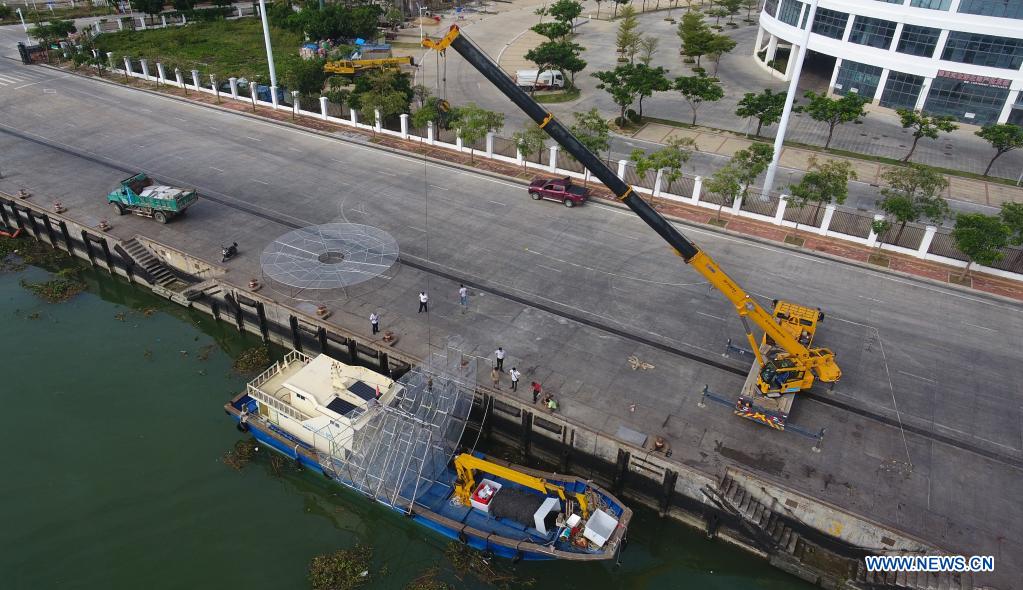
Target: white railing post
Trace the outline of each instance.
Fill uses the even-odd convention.
[[[167,81],[166,78],[166,73],[165,68],[163,64],[157,61],[157,66],[158,78],[159,82],[165,85]]]
[[[140,18],[139,16],[140,26],[141,30],[146,30],[147,26],[146,28],[145,16],[141,16]]]
[[[379,109],[374,109],[374,124],[375,132],[380,133],[382,130],[382,117]]]
[[[237,100],[239,98],[238,91],[237,77],[230,77],[229,80],[230,90],[232,98]]]
[[[486,135],[485,148],[486,146],[486,157],[492,160],[494,149],[494,140],[495,134],[492,132],[488,132]]]
[[[663,177],[663,169],[658,169],[656,175],[652,194],[656,197],[660,195],[662,185]]]
[[[617,175],[624,180],[625,172],[628,161],[626,160],[619,160],[618,163]]]
[[[555,172],[557,168],[557,163],[559,147],[556,145],[549,147],[549,169],[551,172]]]
[[[191,70],[192,80],[196,91],[199,92],[201,91],[201,87],[199,79],[199,74],[198,70]]]
[[[400,123],[400,131],[402,139],[408,139],[409,134],[408,132],[409,116],[406,112],[399,115]]]
[[[114,69],[114,65],[113,52],[107,52],[108,64],[111,69]]]
[[[167,22],[166,15],[161,15],[161,21],[162,27],[167,27]]]
[[[703,176],[696,176],[694,180],[693,191],[691,197],[695,205],[700,201],[700,199],[702,192]]]
[[[299,96],[296,91],[293,95],[293,113],[296,115],[301,111],[300,100]]]
[[[516,149],[516,164],[518,165],[522,165],[524,164],[524,160],[525,158],[523,153],[517,148]]]
[[[243,15],[240,7],[241,6],[236,4],[234,6],[236,10],[238,18],[242,18]]]
[[[277,86],[270,86],[271,100],[273,109],[278,111],[279,105],[279,101],[277,92],[278,88]]]
[[[353,126],[357,126],[358,122],[358,115],[357,111],[353,108],[350,108],[350,121]]]
[[[123,60],[125,68],[125,73],[130,76],[132,74],[131,67],[131,62],[129,57],[124,55]]]
[[[731,215],[737,215],[741,209],[742,201],[743,203],[743,198],[742,194],[738,194],[734,200],[731,206]]]
[[[180,88],[184,89],[185,85],[182,72],[179,68],[175,68],[175,76],[177,84]]]
[[[123,31],[123,20],[122,18],[118,18],[117,21],[118,25],[118,29],[119,31]]]
[[[140,58],[140,61],[143,77],[148,82],[150,79],[148,64],[147,60],[144,58]]]
[[[774,225],[782,225],[784,220],[784,214],[787,207],[788,199],[788,195],[779,195],[779,203],[773,221]]]
[[[835,205],[830,204],[826,206],[824,215],[820,226],[817,231],[821,235],[826,235],[836,209]]]
[[[427,140],[430,145],[435,145],[435,137],[434,122],[430,121],[427,124]]]
[[[460,129],[456,129],[456,149],[460,152],[462,151],[463,147],[463,141],[460,133]]]
[[[877,241],[880,237],[873,229],[873,225],[872,223],[870,231],[868,235],[866,244],[868,248],[872,248],[877,246]],[[880,221],[885,219],[885,216],[882,214],[876,214],[873,218],[874,221]]]
[[[328,101],[327,97],[321,96],[319,99],[320,104],[321,120],[327,120],[328,116]]]
[[[917,250],[917,256],[921,258],[926,258],[931,244],[936,233],[937,228],[934,226],[926,226],[924,235]]]

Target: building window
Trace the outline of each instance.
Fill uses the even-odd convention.
[[[1008,97],[1009,88],[982,85],[944,77],[937,77],[932,82],[924,108],[927,113],[953,116],[961,121],[978,125],[984,125],[996,122]]]
[[[849,14],[824,8],[818,8],[816,12],[812,28],[812,32],[836,39],[842,39]]]
[[[854,43],[883,49],[887,49],[890,45],[893,38],[896,26],[895,22],[863,16],[856,16],[854,20],[849,40]]]
[[[901,108],[914,109],[924,81],[924,77],[890,70],[879,104],[884,107],[895,109]]]
[[[1023,40],[979,34],[959,32],[954,32],[949,33],[941,58],[945,60],[976,65],[1010,69],[1017,70],[1023,63]]]
[[[778,6],[778,0],[765,0],[764,5],[763,11],[770,16],[774,17],[776,14]]]
[[[898,4],[900,5],[904,3],[904,0],[878,0],[880,1],[894,4]]]
[[[781,4],[777,19],[786,24],[793,26],[797,26],[803,5],[799,0],[781,0]]]
[[[928,9],[948,11],[951,4],[951,0],[911,0],[910,6]]]
[[[933,56],[940,33],[940,29],[906,24],[903,29],[897,48],[898,52],[931,58]]]
[[[961,13],[1017,19],[1023,19],[1023,0],[962,0],[957,11]]]
[[[880,67],[863,64],[847,60],[843,60],[838,73],[834,87],[836,94],[843,95],[849,93],[855,93],[867,99],[872,100],[878,86],[883,69]]]

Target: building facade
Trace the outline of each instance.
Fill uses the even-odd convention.
[[[829,88],[834,94],[857,93],[884,107],[917,109],[932,114],[950,115],[962,122],[978,125],[1009,122],[1023,125],[1023,0],[819,0],[808,44],[816,63],[823,63],[825,70],[833,57]],[[810,10],[809,0],[764,0],[754,58],[790,80],[795,59],[789,59],[781,66],[787,47],[794,57],[803,37]]]

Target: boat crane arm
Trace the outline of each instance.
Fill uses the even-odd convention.
[[[477,470],[499,477],[545,494],[549,492],[555,492],[562,502],[566,502],[566,493],[564,488],[558,485],[552,484],[541,478],[529,475],[501,465],[479,458],[467,453],[463,453],[456,456],[454,461],[457,477],[455,488],[455,494],[465,506],[470,505],[470,498],[476,486],[476,479],[474,473]],[[584,518],[588,517],[589,512],[584,494],[574,494],[574,499],[578,504]]]
[[[716,262],[687,238],[673,225],[636,194],[634,190],[582,144],[566,127],[521,89],[483,52],[461,33],[457,25],[452,25],[448,33],[439,40],[424,39],[423,46],[441,52],[450,46],[510,99],[565,150],[612,191],[618,200],[623,203],[662,238],[677,254],[731,302],[743,323],[746,334],[761,366],[765,364],[746,318],[754,322],[771,340],[808,369],[812,369],[821,381],[836,382],[842,374],[832,352],[826,349],[809,349],[787,330],[782,329],[778,322],[718,266]]]

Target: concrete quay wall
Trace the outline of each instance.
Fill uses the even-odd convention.
[[[526,459],[538,459],[561,471],[591,478],[638,503],[739,546],[804,579],[828,588],[932,587],[934,577],[907,578],[906,574],[871,576],[863,572],[862,557],[869,554],[942,554],[941,548],[739,468],[730,467],[723,478],[671,459],[670,454],[654,451],[643,444],[608,436],[589,426],[546,411],[500,391],[477,386],[473,419],[482,433],[518,447]],[[421,361],[392,347],[372,342],[318,314],[315,308],[304,310],[283,305],[257,289],[235,284],[226,268],[140,235],[132,237],[191,287],[175,292],[157,285],[134,260],[119,239],[27,200],[0,192],[0,221],[21,228],[26,235],[88,261],[93,265],[183,305],[195,308],[274,344],[311,352],[323,352],[343,361],[365,365],[396,377]],[[974,588],[968,577],[947,573],[941,587]]]

